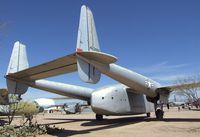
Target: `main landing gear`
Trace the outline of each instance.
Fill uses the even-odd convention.
[[[158,108],[155,112],[157,120],[158,119],[159,120],[163,120],[164,112],[163,110],[159,109]]]
[[[96,115],[96,120],[100,121],[103,120],[103,115],[97,114]]]
[[[163,120],[164,113],[163,108],[163,104],[159,104],[159,106],[156,102],[155,107],[155,113],[157,120]]]
[[[162,96],[159,94],[155,97],[153,98],[146,96],[148,97],[146,97],[148,101],[154,103],[155,114],[158,121],[159,120],[163,120],[164,113],[163,109],[163,105],[166,104],[167,104],[168,100],[168,96],[169,92],[167,91],[163,93]],[[168,106],[167,106],[168,108],[170,107]]]

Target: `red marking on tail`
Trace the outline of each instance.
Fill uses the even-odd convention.
[[[83,50],[79,48],[77,48],[76,51],[78,53],[83,52]]]

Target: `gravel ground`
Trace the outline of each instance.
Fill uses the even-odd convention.
[[[165,111],[165,121],[157,121],[153,112],[150,118],[146,118],[145,115],[129,116],[109,116],[105,117],[105,120],[101,121],[95,121],[95,114],[93,113],[73,114],[67,115],[59,113],[59,112],[51,114],[39,114],[35,119],[38,123],[43,124],[47,124],[54,125],[60,128],[64,128],[64,131],[53,136],[65,137],[66,136],[79,136],[83,137],[84,136],[91,137],[98,136],[103,137],[101,136],[118,137],[175,137],[200,137],[200,110],[184,110],[179,111],[175,108]],[[15,124],[22,123],[21,118],[16,118],[13,123]],[[41,137],[51,137],[54,135],[42,135]]]

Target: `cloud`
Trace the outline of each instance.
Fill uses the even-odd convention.
[[[32,88],[29,88],[29,89],[26,93],[22,95],[22,99],[26,100],[27,102],[28,100],[32,101],[38,98],[45,98],[60,97],[64,97],[53,93],[50,93],[45,91]]]
[[[189,66],[189,64],[183,64],[169,65],[170,64],[166,61],[150,66],[136,69],[138,70],[142,73],[149,74],[157,73],[166,72],[177,71],[179,69]]]
[[[179,79],[184,78],[189,76],[189,74],[169,74],[171,75],[167,74],[166,75],[152,76],[151,77],[152,79],[160,82],[170,83],[175,82]]]
[[[149,66],[136,69],[139,70],[137,71],[149,77],[154,80],[159,82],[163,84],[170,84],[174,83],[179,79],[187,77],[191,75],[190,69],[193,68],[191,64],[171,64],[167,61],[165,61]],[[194,71],[193,72],[194,74]]]

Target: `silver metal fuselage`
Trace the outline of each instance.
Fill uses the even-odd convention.
[[[121,84],[116,84],[118,85],[115,85],[104,87],[93,92],[91,98],[91,106],[93,111],[98,114],[107,115],[120,115],[137,114],[141,114],[151,112],[155,111],[154,110],[154,104],[147,101],[145,95],[134,91],[129,89],[128,87]]]

